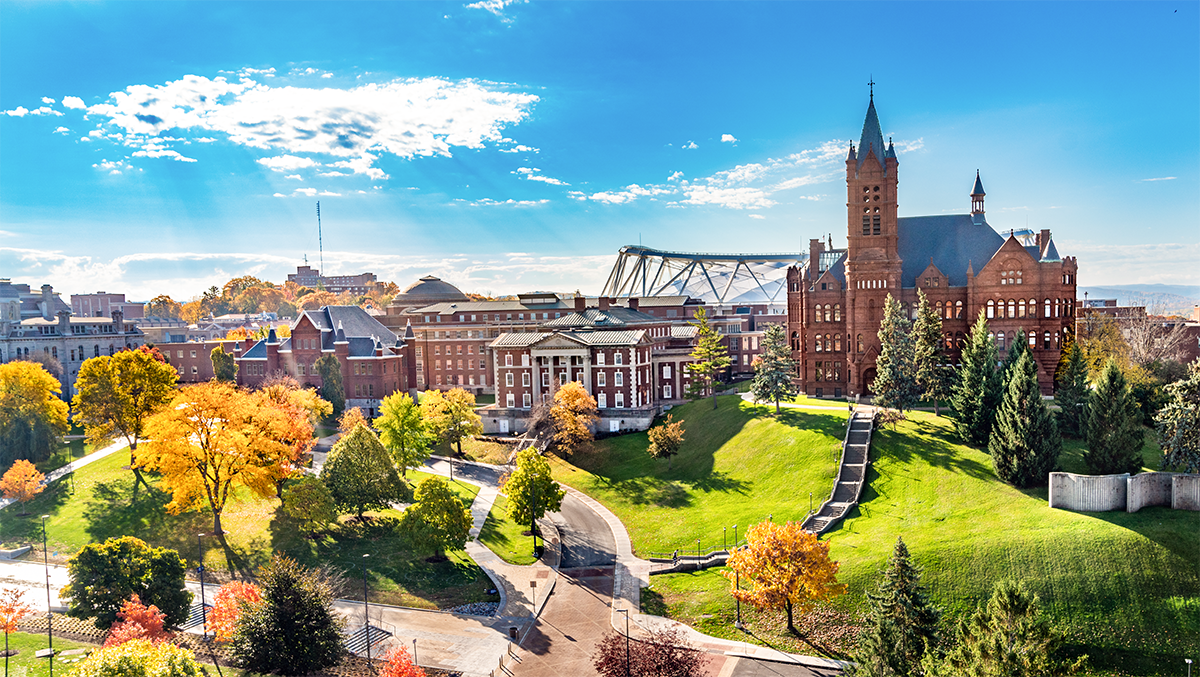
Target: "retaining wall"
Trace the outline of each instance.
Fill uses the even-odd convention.
[[[1174,509],[1196,511],[1200,511],[1200,475],[1194,474],[1176,474],[1172,479],[1172,494],[1171,507]]]
[[[1049,507],[1084,512],[1096,512],[1118,510],[1126,510],[1128,502],[1127,497],[1128,474],[1092,476],[1060,472],[1050,473],[1049,488]]]
[[[1129,477],[1127,484],[1127,512],[1136,512],[1143,507],[1158,506],[1165,506],[1170,507],[1172,503],[1172,488],[1174,473],[1149,472],[1136,475]]]

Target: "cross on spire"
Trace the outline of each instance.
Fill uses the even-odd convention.
[[[869,83],[868,82],[870,89],[870,96],[872,102],[873,100],[873,87],[874,85],[873,76],[872,76]]]

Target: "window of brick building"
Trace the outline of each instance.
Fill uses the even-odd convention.
[[[506,404],[507,408],[514,408],[515,404],[515,397],[513,393],[508,393],[506,396]]]
[[[522,374],[522,386],[526,387],[530,387],[530,375],[527,371]]]
[[[841,317],[841,311],[840,304],[834,304],[834,322],[840,322],[842,318]]]
[[[618,351],[614,353],[614,365],[623,365],[623,353]]]
[[[624,376],[623,372],[617,371],[614,375],[614,386],[620,387],[624,385],[624,380],[623,376]]]
[[[505,354],[505,366],[512,366],[513,364],[512,355],[512,353]]]
[[[505,383],[506,387],[513,387],[514,383],[513,374],[510,372],[505,374]]]
[[[607,385],[606,380],[606,372],[598,372],[596,375],[596,383],[598,387],[604,387]]]

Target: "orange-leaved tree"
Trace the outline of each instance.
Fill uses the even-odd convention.
[[[666,419],[661,425],[650,428],[648,432],[649,442],[648,453],[654,458],[668,457],[668,472],[671,468],[671,459],[679,450],[684,440],[683,421],[673,421],[673,415],[668,414]]]
[[[120,620],[110,628],[104,647],[117,646],[135,639],[144,639],[155,645],[171,639],[172,633],[164,629],[165,614],[154,605],[147,606],[141,603],[138,595],[134,594],[123,605],[117,615]]]
[[[280,440],[289,446],[291,454],[287,461],[279,466],[280,474],[276,479],[276,495],[281,498],[284,481],[300,472],[300,458],[312,449],[316,442],[313,433],[315,423],[332,412],[332,405],[321,398],[313,388],[302,389],[294,379],[275,379],[257,391],[264,400],[284,413],[287,422]]]
[[[262,601],[261,589],[256,584],[239,581],[232,581],[221,586],[215,596],[212,608],[208,613],[208,626],[215,634],[217,641],[228,641],[233,637],[240,619],[243,607],[247,605],[256,605]]]
[[[416,665],[411,656],[405,647],[401,646],[392,649],[384,656],[385,663],[380,672],[381,677],[425,677],[426,673],[423,669]]]
[[[800,522],[781,524],[766,521],[752,526],[747,533],[747,546],[734,551],[727,562],[728,570],[722,573],[733,582],[738,574],[752,587],[730,590],[733,596],[760,609],[785,609],[787,614],[787,628],[794,633],[793,612],[797,608],[802,614],[818,602],[842,594],[847,586],[837,583],[836,576],[840,564],[829,559],[829,544],[819,540],[816,535],[803,529]]]
[[[5,635],[5,674],[8,675],[8,659],[9,651],[8,638],[9,634],[18,630],[18,625],[21,620],[33,612],[33,608],[23,601],[24,592],[19,588],[4,588],[0,593],[0,623],[3,627]]]
[[[354,429],[359,423],[370,428],[372,423],[364,416],[360,408],[356,407],[352,407],[345,410],[343,414],[338,419],[338,429],[343,433],[348,433]]]
[[[571,451],[579,445],[594,438],[591,427],[598,419],[596,401],[578,381],[571,381],[559,388],[554,395],[550,413],[555,425],[555,442],[564,450]]]
[[[229,383],[210,381],[181,389],[170,404],[148,422],[147,431],[150,439],[137,456],[147,468],[161,473],[161,484],[173,494],[167,508],[173,515],[208,505],[214,516],[214,535],[222,534],[221,513],[238,486],[247,487],[254,495],[264,498],[275,495],[277,480],[288,473],[293,454],[294,420],[285,409],[275,405],[263,392],[245,392]]]
[[[24,504],[31,500],[44,489],[43,481],[45,476],[36,469],[34,465],[27,460],[19,459],[4,474],[0,481],[0,490],[5,498],[12,499]]]

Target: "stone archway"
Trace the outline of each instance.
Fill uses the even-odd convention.
[[[872,366],[864,371],[862,380],[865,394],[869,395],[873,395],[873,383],[877,375],[877,369]]]

